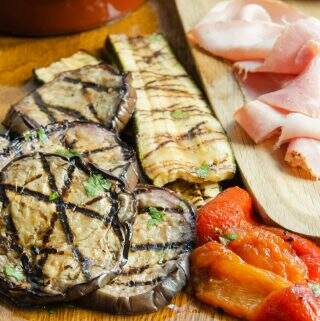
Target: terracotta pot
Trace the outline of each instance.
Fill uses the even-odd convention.
[[[35,36],[71,33],[90,29],[101,25],[107,21],[116,18],[129,11],[134,9],[144,2],[144,0],[2,0],[0,3],[0,31],[12,34],[21,35],[37,35]]]

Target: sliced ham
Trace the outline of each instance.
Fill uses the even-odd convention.
[[[189,35],[192,40],[205,49],[215,55],[234,61],[260,59],[265,59],[271,51],[277,39],[283,31],[286,23],[295,21],[304,17],[304,15],[290,6],[280,1],[264,0],[232,0],[218,3],[198,25],[196,25]]]
[[[315,139],[320,140],[320,118],[311,118],[311,117],[296,113],[289,113],[286,118],[281,129],[281,134],[277,143],[277,147],[295,138],[311,138]],[[320,157],[318,161],[320,165]]]
[[[302,72],[310,62],[319,52],[320,32],[320,21],[317,19],[309,17],[311,18],[302,19],[288,26],[285,30],[279,37],[275,43],[273,48],[264,61],[239,61],[233,66],[243,72],[267,72],[287,74],[298,74]]]
[[[256,144],[262,141],[276,133],[278,129],[282,126],[286,119],[286,114],[279,111],[257,100],[250,102],[243,107],[236,111],[235,115],[235,119],[239,124],[254,141]]]
[[[296,167],[301,168],[308,172],[314,179],[320,179],[320,140],[318,140],[307,138],[298,138],[291,141],[288,147],[285,157],[285,161],[289,163],[291,167]]]
[[[277,91],[265,94],[259,97],[259,100],[274,107],[288,111],[302,113],[313,117],[320,118],[320,54],[315,58],[314,58],[304,72],[291,81],[284,87]]]
[[[240,74],[236,71],[235,75],[242,91],[245,95],[247,99],[254,100],[260,96],[280,89],[284,86],[295,77],[291,75],[277,74],[265,73],[267,74],[257,73]]]
[[[232,21],[221,21],[215,22],[213,27],[211,24],[202,24],[191,32],[192,39],[196,39],[197,42],[201,47],[215,55],[220,57],[235,61],[238,60],[244,60],[260,58],[260,59],[265,58],[270,51],[279,35],[282,31],[283,27],[277,24],[270,22],[258,22],[254,21],[250,22],[239,20],[234,20]]]

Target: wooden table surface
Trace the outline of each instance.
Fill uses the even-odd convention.
[[[20,100],[23,96],[34,88],[35,84],[30,80],[33,68],[44,66],[62,57],[68,56],[80,49],[85,49],[92,53],[99,54],[108,33],[125,33],[129,35],[147,34],[156,31],[162,31],[169,39],[179,57],[187,68],[189,72],[193,72],[192,61],[189,55],[180,26],[179,20],[175,13],[172,0],[154,0],[148,2],[133,13],[123,19],[97,29],[73,35],[45,38],[20,38],[0,36],[0,121],[2,121],[10,105]],[[181,320],[194,321],[227,321],[236,320],[217,313],[214,309],[206,307],[194,301],[189,291],[185,291],[176,297],[169,306],[156,313],[131,317],[114,316],[103,313],[76,308],[64,308],[25,310],[20,310],[4,305],[0,305],[0,321],[14,321],[120,321],[132,321],[165,320],[176,321]]]

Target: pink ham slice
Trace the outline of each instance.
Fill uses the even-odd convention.
[[[287,116],[282,126],[281,130],[281,134],[277,143],[277,147],[293,139],[298,138],[311,138],[315,139],[320,140],[320,118],[311,118],[311,117],[296,113],[291,113],[287,115]],[[318,161],[320,165],[320,157]]]
[[[192,39],[196,39],[197,42],[201,47],[217,56],[232,60],[243,60],[261,58],[265,58],[273,46],[277,38],[283,30],[282,26],[269,22],[258,22],[254,21],[250,22],[238,20],[224,22],[222,21],[215,22],[214,27],[210,24],[202,24],[192,32]]]
[[[320,179],[320,140],[318,140],[307,138],[298,138],[291,141],[288,147],[285,157],[285,161],[289,163],[293,167],[298,167],[303,169],[309,173],[314,179]]]
[[[243,107],[236,111],[235,115],[235,119],[239,124],[254,141],[256,143],[262,142],[264,140],[277,133],[277,130],[282,126],[286,119],[286,114],[279,111],[257,100],[250,102]]]
[[[277,91],[265,94],[259,97],[259,100],[274,107],[293,112],[302,113],[316,118],[320,118],[320,54],[315,58],[314,58],[304,72],[291,81],[284,87]]]
[[[266,58],[265,61],[240,61],[235,64],[235,68],[243,72],[267,72],[287,74],[298,74],[302,72],[319,51],[320,31],[320,21],[314,18],[309,18],[305,19],[302,19],[288,26],[284,32],[278,38],[272,50]]]
[[[199,45],[213,54],[233,61],[259,59],[265,59],[272,49],[277,39],[284,29],[285,23],[292,22],[305,17],[304,15],[290,6],[280,1],[264,0],[231,0],[218,3],[208,14],[189,34],[190,38]]]

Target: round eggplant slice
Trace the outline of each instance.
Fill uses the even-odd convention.
[[[68,122],[51,124],[43,128],[25,132],[22,138],[16,139],[6,148],[0,152],[0,169],[8,163],[18,156],[35,152],[52,153],[61,155],[70,158],[79,156],[86,162],[91,164],[111,175],[115,176],[121,180],[129,191],[134,189],[138,181],[138,168],[134,151],[122,141],[115,133],[111,132],[99,124],[82,122],[74,121],[76,122]]]
[[[0,188],[1,193],[0,230],[1,239],[0,264],[0,293],[8,299],[21,306],[37,305],[76,299],[102,286],[117,274],[126,260],[129,244],[128,228],[132,223],[136,210],[134,197],[123,190],[121,181],[77,157],[70,159],[53,154],[45,154],[40,151],[15,158],[2,168]]]
[[[194,211],[187,203],[168,190],[148,186],[138,188],[135,192],[138,209],[138,213],[132,228],[132,236],[127,262],[120,273],[110,282],[105,286],[81,299],[80,304],[85,307],[117,314],[131,314],[156,311],[165,305],[185,286],[189,273],[188,257],[193,244],[194,236],[193,230],[194,226]]]
[[[60,122],[65,120],[72,121],[76,120],[97,122],[116,132],[120,132],[125,126],[131,117],[134,110],[136,95],[135,91],[131,85],[131,73],[122,74],[107,64],[102,63],[97,65],[89,65],[76,70],[63,72],[51,81],[38,88],[12,107],[7,116],[4,123],[10,130],[19,133],[55,122]]]

